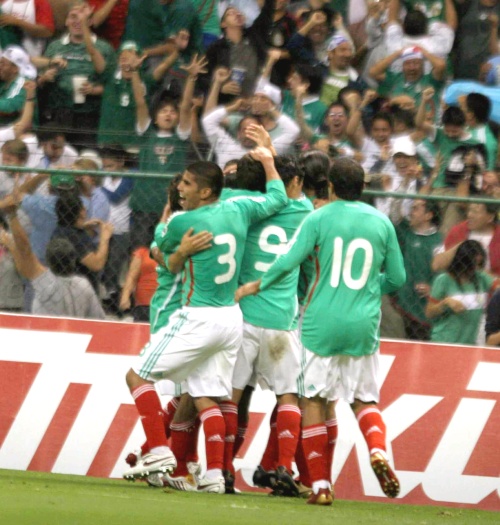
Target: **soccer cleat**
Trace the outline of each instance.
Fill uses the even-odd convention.
[[[326,506],[332,505],[333,501],[332,491],[328,489],[320,488],[317,494],[312,493],[308,499],[307,504],[315,505]]]
[[[193,475],[189,474],[186,476],[182,476],[174,477],[167,473],[164,475],[165,485],[174,489],[181,491],[197,492],[197,485]]]
[[[225,494],[225,481],[223,476],[219,476],[212,479],[205,478],[201,478],[198,483],[197,490],[200,492],[204,492],[221,494]]]
[[[283,466],[278,466],[276,470],[276,483],[277,487],[280,491],[282,496],[294,497],[298,497],[299,493],[299,489],[293,478],[292,474]]]
[[[259,465],[255,471],[252,480],[254,485],[261,488],[270,488],[274,491],[276,488],[276,471],[266,471],[263,467]]]
[[[162,473],[173,472],[177,465],[175,457],[170,450],[168,453],[159,455],[149,453],[145,455],[139,460],[138,460],[136,465],[124,472],[123,477],[129,480],[134,480],[138,478],[146,478],[151,474],[160,472]]]
[[[385,495],[390,498],[394,498],[398,496],[400,489],[399,480],[390,466],[386,458],[381,453],[377,452],[370,456],[371,466]]]
[[[301,482],[300,481],[296,482],[298,489],[298,496],[301,498],[309,498],[312,494],[313,492],[311,487],[308,487]]]
[[[163,488],[166,484],[164,477],[165,476],[161,472],[157,472],[149,475],[145,479],[148,485],[152,487],[159,488]]]
[[[187,467],[189,474],[191,474],[196,483],[197,483],[199,479],[201,476],[201,466],[199,463],[195,462],[187,462]]]
[[[225,494],[234,494],[236,493],[235,488],[235,480],[234,476],[231,472],[227,470],[223,470],[223,475],[225,483]]]

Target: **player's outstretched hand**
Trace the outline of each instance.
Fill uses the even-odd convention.
[[[235,297],[235,302],[240,302],[241,299],[250,295],[255,295],[259,292],[260,288],[261,280],[259,280],[247,283],[241,286],[236,290]]]
[[[193,228],[190,228],[183,236],[178,250],[183,256],[188,257],[206,249],[210,248],[213,244],[211,242],[213,238],[213,234],[207,231],[203,231],[193,235]]]
[[[259,146],[250,151],[250,156],[255,160],[260,161],[262,164],[266,161],[273,160],[273,156],[271,150],[265,147]]]

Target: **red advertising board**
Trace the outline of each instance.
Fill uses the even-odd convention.
[[[66,473],[104,477],[119,477],[126,465],[123,459],[127,452],[138,447],[144,438],[136,410],[126,387],[124,377],[134,358],[148,339],[147,325],[31,317],[0,314],[0,371],[2,394],[0,398],[0,468]],[[380,360],[383,384],[380,407],[387,425],[389,452],[403,488],[397,503],[434,504],[500,510],[500,353],[497,349],[383,341]],[[339,435],[333,468],[337,497],[344,499],[386,501],[369,466],[368,451],[349,407],[338,403]],[[239,488],[249,490],[252,474],[264,450],[268,433],[268,418],[274,405],[270,392],[257,391],[251,405],[251,422],[247,440],[236,462]],[[203,457],[203,443],[199,453]]]

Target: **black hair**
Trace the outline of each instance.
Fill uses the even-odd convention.
[[[304,185],[303,186],[305,190],[313,190],[317,198],[328,199],[328,174],[331,164],[330,157],[321,151],[312,150],[308,152],[303,153],[299,159],[299,168],[303,171],[304,181]]]
[[[235,189],[239,189],[239,185],[238,176],[237,172],[232,172],[224,176],[224,187],[227,188]]]
[[[460,287],[460,279],[464,278],[473,283],[476,290],[477,291],[479,287],[477,277],[477,270],[483,268],[486,261],[486,253],[483,247],[478,241],[472,240],[467,240],[460,244],[447,271]],[[478,257],[481,260],[478,262]]]
[[[403,109],[396,105],[390,107],[390,111],[393,117],[393,123],[399,122],[403,123],[406,129],[415,129],[415,116],[413,112],[408,110]]]
[[[69,194],[67,195],[60,195],[56,203],[55,208],[57,219],[57,224],[60,226],[68,226],[73,227],[77,221],[81,211],[85,207],[79,197],[73,194]]]
[[[261,162],[254,160],[251,156],[247,154],[238,161],[237,168],[237,176],[236,185],[231,187],[238,189],[243,189],[251,191],[258,191],[264,193],[266,192],[266,176],[264,168]]]
[[[274,158],[275,162],[275,167],[286,188],[290,183],[294,177],[298,177],[302,180],[304,176],[303,170],[300,170],[294,157],[290,156],[278,156]]]
[[[364,171],[360,164],[349,158],[343,157],[335,160],[329,172],[329,179],[333,186],[334,193],[338,198],[349,201],[359,200],[363,191],[364,183]]]
[[[125,162],[127,158],[127,153],[124,149],[120,144],[109,144],[99,149],[99,152],[101,159],[112,159],[116,161],[121,161]]]
[[[466,97],[466,106],[468,111],[472,112],[475,118],[479,123],[484,124],[488,123],[489,117],[491,112],[491,108],[492,104],[490,98],[482,94],[478,93],[469,93]]]
[[[308,94],[319,94],[321,90],[323,83],[323,76],[322,72],[319,67],[306,64],[297,64],[295,67],[295,71],[301,78],[309,83]]]
[[[443,126],[446,125],[452,125],[461,127],[465,126],[466,122],[466,118],[464,113],[459,107],[453,106],[449,106],[451,107],[446,108],[442,116],[442,122]]]
[[[329,111],[330,113],[331,108],[338,106],[338,107],[342,107],[347,117],[349,116],[349,109],[344,103],[339,100],[338,100],[334,102],[333,102],[329,105],[326,113],[325,116],[328,116]]]
[[[441,207],[437,201],[429,200],[425,199],[424,202],[425,208],[425,212],[432,213],[432,217],[431,222],[434,226],[439,227],[441,220]]]
[[[197,184],[199,188],[207,188],[211,189],[213,197],[217,198],[220,196],[224,183],[224,177],[221,168],[213,162],[205,161],[197,161],[187,166],[186,171],[195,176]]]
[[[403,30],[406,35],[416,37],[425,35],[427,33],[428,25],[428,20],[426,15],[422,11],[418,10],[409,10],[406,15],[404,19],[402,24]]]
[[[375,114],[372,119],[371,126],[372,127],[374,122],[377,120],[382,120],[388,123],[391,129],[392,130],[394,126],[393,118],[391,114],[390,113],[385,111],[382,111]]]
[[[492,202],[484,203],[483,204],[485,208],[487,214],[490,214],[494,216],[494,223],[496,223],[498,218],[498,214],[500,210],[500,206],[497,202],[493,201]]]
[[[353,85],[349,85],[348,83],[348,85],[340,89],[337,96],[337,101],[340,102],[345,105],[343,101],[343,97],[348,93],[357,92],[360,96],[362,95],[362,91]]]
[[[248,114],[244,116],[243,117],[239,122],[238,125],[238,132],[240,131],[243,124],[246,120],[250,119],[255,121],[260,125],[262,125],[262,121],[261,117],[257,115]]]
[[[57,237],[50,240],[46,249],[46,260],[49,268],[56,276],[69,276],[75,273],[76,269],[77,255],[74,245],[67,239]]]
[[[60,123],[52,121],[37,129],[36,134],[40,143],[48,142],[53,140],[58,137],[61,136],[65,138],[65,132]]]
[[[172,212],[182,211],[182,207],[179,202],[180,198],[178,189],[178,185],[182,178],[182,173],[178,173],[180,174],[175,175],[171,181],[168,190],[168,201],[170,205],[170,208]]]

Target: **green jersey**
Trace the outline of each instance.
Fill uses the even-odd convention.
[[[485,147],[487,155],[487,170],[494,170],[496,163],[498,147],[498,142],[495,136],[488,125],[482,125],[474,128],[468,128],[468,132],[469,131],[473,140],[480,144],[483,144]]]
[[[476,272],[476,286],[471,282],[461,286],[447,273],[439,274],[432,285],[430,302],[439,302],[448,296],[459,301],[465,306],[465,311],[459,314],[454,313],[451,309],[447,309],[442,315],[434,319],[430,341],[439,342],[476,345],[481,321],[487,303],[488,293],[492,291],[492,286],[494,282],[494,278],[484,272]]]
[[[170,133],[158,131],[151,123],[146,132],[142,137],[141,148],[139,159],[139,170],[143,172],[160,173],[171,176],[183,171],[185,167],[185,162],[189,133],[174,132]],[[166,203],[167,197],[167,189],[170,183],[170,178],[160,177],[156,178],[136,178],[134,184],[129,205],[132,210],[149,213],[161,213]]]
[[[445,21],[445,2],[442,0],[403,0],[403,4],[407,11],[416,10],[423,12],[426,16],[430,22],[435,21]]]
[[[414,82],[406,82],[403,72],[394,72],[388,69],[385,73],[385,79],[379,84],[378,93],[386,98],[402,95],[408,95],[415,99],[415,103],[418,107],[420,103],[423,90],[429,87],[435,88],[435,94],[433,98],[433,103],[435,108],[439,108],[441,92],[444,86],[444,82],[436,80],[431,73],[423,74],[419,80]]]
[[[405,282],[405,268],[394,228],[388,217],[367,204],[355,201],[337,200],[311,213],[300,226],[290,244],[288,253],[279,257],[263,277],[260,289],[264,291],[281,280],[312,254],[315,267],[314,278],[309,287],[303,319],[301,336],[304,347],[321,356],[343,355],[360,356],[375,353],[379,346],[379,332],[381,295],[398,289]]]
[[[292,237],[303,220],[313,209],[312,203],[305,197],[297,200],[290,199],[286,207],[271,217],[251,227],[248,233],[240,276],[240,282],[244,283],[261,279],[263,275],[270,267],[278,255],[285,253],[288,242]],[[298,266],[277,284],[255,296],[244,297],[240,304],[245,321],[255,326],[277,330],[292,330],[297,328],[298,320],[298,310],[297,291],[299,271]]]
[[[302,105],[306,124],[310,127],[313,132],[317,132],[323,123],[327,107],[324,103],[319,100],[319,97],[313,97],[311,96],[304,99]],[[284,90],[283,95],[282,108],[282,112],[296,121],[295,103],[295,99],[289,90]]]
[[[181,307],[182,283],[182,273],[172,274],[165,266],[157,265],[157,274],[158,286],[150,302],[150,333],[155,334],[159,329],[168,325],[169,319],[174,312]],[[162,233],[165,227],[165,223],[159,223],[155,230],[155,238]],[[156,240],[151,244],[151,248],[157,246]]]
[[[191,226],[195,233],[206,230],[213,234],[212,247],[190,257],[186,263],[182,295],[182,305],[194,307],[221,307],[234,305],[234,295],[238,286],[238,281],[248,228],[253,224],[266,218],[282,209],[288,203],[282,180],[267,182],[267,195],[251,197],[242,197],[229,201],[218,201],[186,213],[173,215],[157,242],[163,253],[171,253],[180,244],[182,237]]]
[[[26,93],[24,89],[25,78],[18,76],[11,83],[0,82],[0,126],[6,126],[13,123],[19,116],[24,106],[26,97]]]
[[[69,108],[78,113],[88,113],[94,111],[99,112],[102,97],[94,96],[86,96],[84,103],[74,103],[73,76],[86,76],[90,83],[102,84],[106,76],[106,72],[114,70],[115,64],[115,52],[109,43],[94,36],[94,45],[103,57],[106,63],[106,70],[101,74],[97,74],[89,54],[84,43],[72,43],[68,34],[53,42],[46,48],[45,55],[48,58],[61,57],[67,60],[67,67],[59,69],[54,83],[49,86],[47,105],[50,109]]]
[[[421,322],[427,322],[425,315],[425,309],[427,302],[427,298],[418,294],[415,288],[416,284],[420,283],[431,284],[435,275],[431,267],[431,263],[437,249],[443,242],[441,233],[435,228],[426,233],[422,234],[417,233],[411,229],[409,223],[406,219],[396,226],[396,231],[403,255],[407,279],[405,284],[397,293],[397,302],[404,312],[415,319]]]

